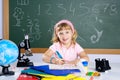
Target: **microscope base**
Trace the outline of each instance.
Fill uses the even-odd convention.
[[[19,61],[18,60],[17,67],[27,67],[34,66],[33,62],[29,62]]]

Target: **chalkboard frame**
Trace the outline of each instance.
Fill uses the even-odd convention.
[[[9,39],[9,0],[3,0],[3,39]],[[85,48],[85,52],[89,54],[120,54],[120,49],[96,49],[98,48],[95,49]],[[49,48],[31,48],[33,53],[43,53]],[[24,50],[23,49],[23,51],[24,51]]]

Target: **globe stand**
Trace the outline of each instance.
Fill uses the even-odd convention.
[[[9,65],[7,66],[2,66],[2,74],[1,72],[0,76],[5,75],[14,75],[14,72],[13,71],[9,71],[9,69],[7,69],[11,66]]]

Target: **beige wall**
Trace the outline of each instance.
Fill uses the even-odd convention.
[[[2,34],[3,36],[2,31],[2,18],[3,20],[2,13],[2,0],[0,0],[0,39],[2,39]]]

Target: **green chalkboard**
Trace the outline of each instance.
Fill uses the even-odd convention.
[[[53,27],[57,21],[64,19],[67,19],[73,22],[74,25],[78,32],[79,37],[78,35],[77,41],[81,46],[85,48],[89,48],[118,49],[120,48],[120,0],[9,0],[9,36],[10,40],[11,40],[18,44],[20,42],[24,39],[24,35],[27,34],[29,34],[31,45],[31,47],[36,48],[48,48],[51,44],[50,39],[51,41],[53,31]]]

